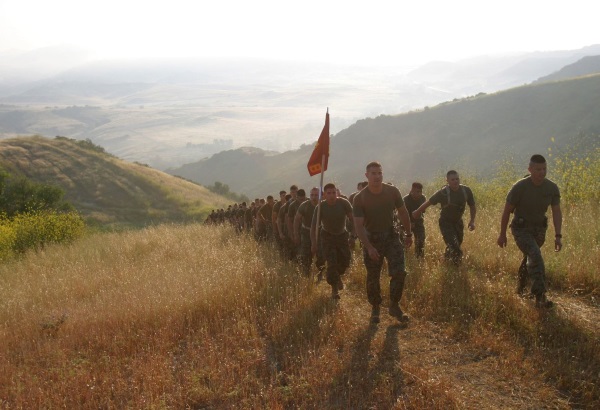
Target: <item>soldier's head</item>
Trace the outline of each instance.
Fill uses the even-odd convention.
[[[323,188],[325,199],[328,203],[332,203],[335,202],[338,196],[337,191],[336,185],[332,183],[328,183]]]
[[[290,193],[293,199],[296,199],[297,194],[298,190],[298,187],[295,185],[291,185],[290,188]]]
[[[319,188],[317,187],[313,187],[310,192],[310,198],[311,202],[315,205],[318,203],[319,197]]]
[[[285,190],[282,190],[279,192],[280,200],[284,201],[282,200],[284,200],[286,195],[286,191]]]
[[[417,182],[413,182],[411,188],[410,195],[414,200],[421,198],[423,190],[423,186],[421,183]]]
[[[460,184],[460,178],[458,172],[454,170],[451,170],[447,172],[446,179],[447,182],[449,187],[454,190],[458,189],[458,188]]]
[[[274,199],[272,195],[268,195],[267,198],[267,202],[268,204],[272,204],[274,203]]]
[[[371,186],[378,187],[382,185],[383,179],[382,165],[378,161],[374,161],[367,164],[365,176],[366,176],[369,185],[373,185]]]
[[[302,200],[306,198],[306,193],[304,189],[299,189],[297,192],[297,198]]]
[[[530,159],[528,170],[531,175],[531,179],[534,184],[537,185],[541,184],[545,178],[547,173],[547,164],[545,158],[541,155],[535,153]]]

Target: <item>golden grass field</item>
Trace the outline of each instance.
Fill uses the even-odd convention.
[[[564,213],[564,250],[555,254],[547,244],[544,250],[554,308],[545,312],[535,308],[533,301],[516,296],[516,272],[521,258],[511,237],[505,250],[495,246],[499,225],[500,207],[480,208],[475,232],[465,234],[465,262],[457,270],[442,263],[443,243],[437,227],[437,208],[426,212],[427,239],[425,260],[418,264],[410,249],[407,254],[409,274],[402,305],[412,318],[408,326],[401,326],[382,309],[382,322],[376,326],[369,323],[370,307],[366,301],[364,265],[357,255],[345,279],[346,287],[337,303],[330,299],[330,286],[303,278],[292,264],[282,260],[269,244],[258,244],[248,235],[237,235],[232,228],[199,225],[162,225],[138,231],[92,234],[69,245],[53,245],[0,266],[0,408],[48,408],[217,409],[226,408],[305,409],[540,408],[598,408],[600,404],[600,230],[596,210],[574,208]],[[384,303],[388,288],[383,274]]]

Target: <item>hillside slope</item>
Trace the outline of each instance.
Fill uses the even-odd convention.
[[[346,193],[352,192],[358,181],[364,179],[364,166],[373,159],[382,162],[387,180],[403,186],[414,180],[430,180],[451,168],[484,174],[492,173],[498,162],[512,155],[523,161],[533,153],[543,153],[597,138],[600,131],[600,74],[557,82],[524,86],[488,95],[483,94],[400,115],[386,116],[361,120],[332,137],[327,180],[336,181]],[[233,150],[217,154],[208,159],[166,171],[207,185],[217,180],[228,184],[232,190],[252,196],[271,194],[293,183],[306,187],[318,184],[318,176],[310,178],[305,167],[313,147],[306,145],[299,149],[271,156],[259,150]],[[335,122],[335,113],[331,112],[331,121]]]
[[[555,72],[549,75],[542,77],[535,82],[542,82],[563,80],[565,79],[600,73],[600,56],[587,56],[574,63],[570,64]]]
[[[59,186],[65,190],[65,199],[73,204],[90,223],[120,225],[143,225],[162,222],[201,219],[214,207],[219,207],[231,202],[201,186],[143,165],[127,162],[105,153],[103,149],[86,141],[79,141],[63,138],[49,139],[37,136],[0,140],[0,167],[17,176],[24,176],[35,181]]]

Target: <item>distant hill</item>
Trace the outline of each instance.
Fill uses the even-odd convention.
[[[542,82],[555,81],[587,75],[600,73],[600,55],[595,56],[587,56],[570,65],[565,66],[558,71],[549,75],[542,77],[535,82],[537,83]]]
[[[557,150],[581,140],[597,140],[600,132],[600,75],[562,81],[524,86],[488,95],[484,94],[440,104],[434,107],[395,116],[382,116],[361,120],[332,137],[329,164],[326,180],[340,183],[343,192],[350,193],[364,176],[364,166],[371,160],[382,161],[386,179],[404,187],[413,180],[430,180],[451,168],[487,174],[494,170],[498,161],[512,156],[523,162],[533,153],[546,153],[548,149]],[[205,184],[210,184],[216,179],[229,185],[232,190],[252,196],[271,194],[294,183],[307,187],[318,185],[318,176],[310,178],[305,165],[314,146],[306,145],[299,149],[272,156],[260,150],[232,150],[216,154],[211,158],[166,171]]]
[[[254,59],[188,59],[89,61],[75,52],[57,55],[53,64],[49,64],[50,50],[24,55],[0,54],[0,139],[24,135],[61,136],[92,141],[120,158],[146,163],[158,169],[181,166],[226,150],[247,146],[255,146],[265,150],[283,152],[311,142],[320,127],[315,121],[327,106],[335,119],[331,124],[331,132],[337,133],[363,118],[397,114],[484,92],[489,93],[530,83],[586,56],[600,55],[600,44],[579,49],[484,56],[452,62],[436,62],[417,67],[379,67]],[[36,71],[52,67],[45,76],[31,77]],[[58,70],[70,61],[70,69]]]
[[[43,137],[35,136],[0,140],[0,167],[17,176],[24,176],[35,181],[59,186],[65,190],[65,200],[73,204],[78,211],[92,224],[105,225],[129,225],[140,226],[154,223],[202,220],[213,207],[221,207],[231,202],[201,186],[140,164],[126,162],[104,152],[103,148],[97,146],[87,141],[77,141],[65,138],[48,139]]]

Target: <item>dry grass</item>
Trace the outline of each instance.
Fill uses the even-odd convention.
[[[587,252],[571,246],[570,240],[582,226],[565,223],[566,248],[557,255],[545,250],[549,266],[557,308],[547,313],[537,311],[530,300],[519,299],[514,293],[519,257],[513,244],[506,251],[495,247],[499,210],[480,211],[477,231],[465,235],[466,262],[457,270],[439,262],[443,250],[433,211],[427,214],[427,258],[420,264],[408,254],[409,275],[403,304],[414,319],[408,327],[402,327],[384,313],[380,325],[370,325],[363,266],[359,258],[350,268],[340,303],[331,302],[326,284],[313,285],[266,247],[228,229],[199,226],[160,226],[141,231],[93,235],[68,246],[57,246],[0,267],[0,403],[7,408],[410,408],[592,408],[600,404],[599,379],[600,363],[597,298],[598,264],[590,265],[597,257],[597,239],[588,240]],[[575,277],[585,274],[587,284],[583,291]],[[587,224],[584,228],[592,238],[598,228]],[[565,221],[577,221],[575,214]]]

